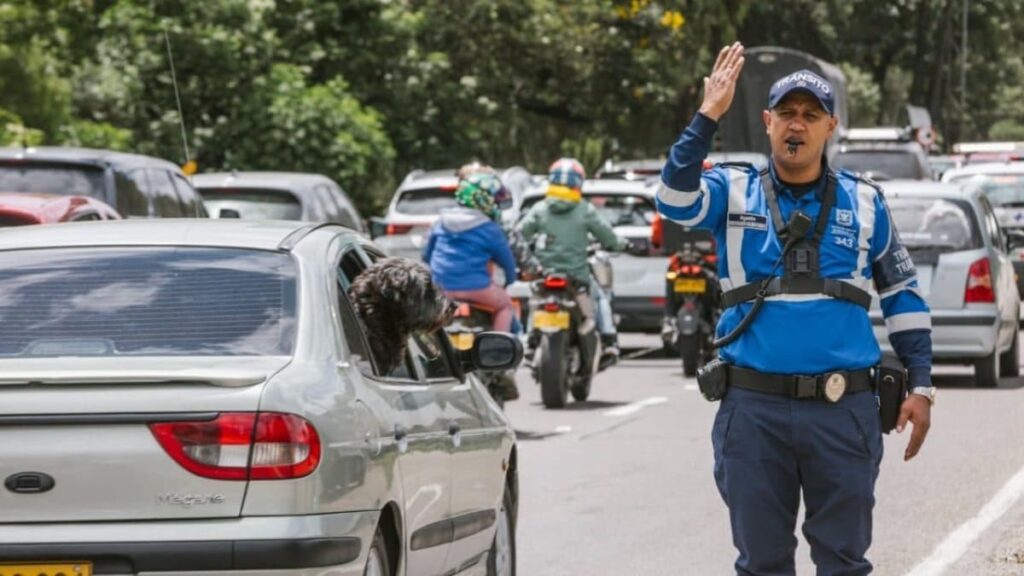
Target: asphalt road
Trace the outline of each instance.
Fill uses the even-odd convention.
[[[595,379],[591,402],[570,404],[566,410],[544,410],[538,389],[525,369],[517,375],[523,398],[505,406],[520,439],[521,520],[517,531],[519,574],[526,576],[634,576],[731,574],[734,557],[726,510],[713,483],[710,429],[716,406],[702,399],[693,379],[684,378],[678,360],[650,355],[625,361]],[[939,395],[928,440],[918,458],[906,464],[901,458],[910,431],[885,437],[886,454],[877,488],[874,542],[869,554],[878,575],[1024,575],[1024,385],[1024,379],[1005,380],[997,390],[973,390],[968,367],[940,367],[935,370]],[[815,574],[803,536],[797,551],[798,574]],[[623,343],[635,353],[658,343],[656,337],[625,337]]]

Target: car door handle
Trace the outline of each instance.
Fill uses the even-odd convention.
[[[457,421],[450,421],[449,424],[448,431],[449,435],[454,436],[461,432],[461,427]]]
[[[404,427],[396,424],[394,431],[394,437],[396,441],[401,441],[405,439],[408,435],[408,430]]]

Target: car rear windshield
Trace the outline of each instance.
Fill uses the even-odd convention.
[[[457,206],[454,194],[455,187],[433,187],[431,188],[420,188],[403,191],[399,197],[396,206],[396,211],[403,214],[414,215],[437,215],[443,209]]]
[[[904,245],[912,251],[925,249],[946,252],[974,249],[982,247],[982,240],[971,205],[967,201],[950,199],[924,198],[897,198],[888,199],[888,203],[895,225]]]
[[[840,168],[868,175],[877,180],[906,179],[923,179],[930,175],[923,173],[917,156],[912,152],[893,150],[866,151],[856,150],[841,152],[834,157],[832,164],[835,168]]]
[[[982,192],[986,194],[991,204],[995,206],[1018,207],[1024,206],[1024,174],[988,174],[984,175],[966,175],[954,178],[950,181],[961,183],[967,183],[978,186]]]
[[[198,188],[205,206],[209,214],[214,217],[233,217],[258,220],[302,220],[302,207],[298,198],[288,190],[241,188],[221,188]]]
[[[0,357],[233,355],[237,356],[291,355],[295,336],[297,283],[295,266],[290,256],[280,253],[240,249],[177,247],[142,247],[134,248],[65,248],[0,252]]]
[[[83,195],[105,200],[104,170],[98,167],[86,165],[26,162],[5,162],[0,162],[0,190],[16,192],[32,192],[62,195]]]
[[[623,226],[647,226],[652,224],[656,210],[654,203],[651,199],[642,195],[632,194],[606,194],[588,193],[584,195],[584,199],[594,205],[604,220],[614,227]],[[523,215],[545,197],[535,196],[524,200],[522,211]]]

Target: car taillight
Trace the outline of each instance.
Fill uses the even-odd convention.
[[[277,413],[221,413],[215,419],[206,421],[183,421],[150,424],[150,429],[165,451],[184,468],[201,477],[223,480],[291,479],[306,476],[319,465],[321,453],[320,441],[317,432],[309,422],[299,416]]]
[[[412,230],[414,226],[410,225],[388,224],[386,228],[386,235],[392,236],[393,235],[403,235],[408,233]]]
[[[544,284],[545,288],[557,290],[566,288],[568,284],[567,278],[560,276],[549,276],[545,278]]]
[[[972,263],[969,269],[965,293],[965,303],[995,303],[995,298],[994,291],[992,286],[991,265],[987,257],[978,260]]]

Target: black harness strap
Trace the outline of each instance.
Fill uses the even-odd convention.
[[[765,290],[766,297],[787,294],[801,295],[814,294],[823,294],[830,297],[851,302],[867,310],[870,308],[872,298],[870,293],[858,287],[839,279],[823,278],[787,278],[773,277]],[[727,308],[756,298],[760,289],[760,282],[752,282],[724,293],[721,297],[723,306]]]

